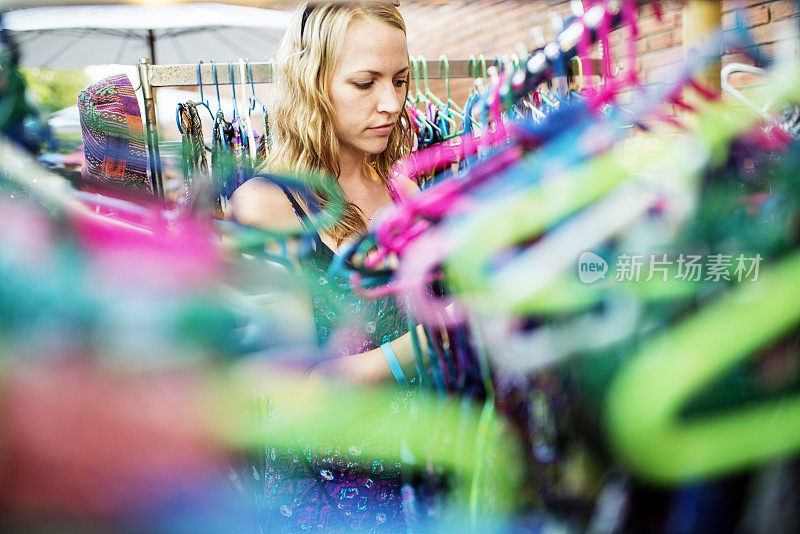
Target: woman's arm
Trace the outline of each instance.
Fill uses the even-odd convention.
[[[251,179],[240,186],[232,195],[225,214],[225,218],[245,225],[280,230],[298,229],[301,224],[283,191],[277,186],[265,180]],[[361,384],[377,384],[396,380],[395,379],[384,352],[380,347],[366,352],[324,361],[314,366],[310,376],[320,378],[326,376]],[[415,358],[410,333],[406,333],[389,343],[407,379],[417,376]],[[421,325],[416,327],[419,340],[424,354],[427,349],[426,337]]]
[[[345,356],[321,362],[314,367],[310,375],[314,378],[321,378],[322,375],[360,384],[375,385],[386,382],[395,382],[394,375],[390,367],[383,349],[377,348],[363,353]],[[410,333],[406,333],[389,343],[407,380],[417,376],[415,357]],[[416,325],[416,332],[424,355],[427,348],[426,339],[422,325]]]

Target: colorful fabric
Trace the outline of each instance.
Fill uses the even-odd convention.
[[[317,454],[298,436],[297,448],[281,449],[267,446],[261,465],[253,466],[252,477],[261,484],[262,492],[258,500],[263,503],[264,516],[260,519],[263,532],[299,532],[311,530],[321,532],[406,532],[406,524],[403,505],[404,495],[400,463],[384,461],[379,458],[397,458],[400,450],[388,451],[377,451],[374,444],[368,441],[324,450]],[[407,317],[403,305],[394,296],[374,299],[364,298],[355,293],[347,280],[329,276],[327,271],[334,254],[317,235],[315,251],[301,262],[305,274],[318,280],[317,289],[312,292],[313,308],[316,319],[318,340],[323,345],[336,331],[338,340],[345,338],[346,353],[359,354],[375,348],[408,332]],[[336,311],[345,310],[348,315],[361,318],[358,329],[352,329],[343,336],[341,330],[346,321]],[[303,225],[310,224],[307,216],[291,194],[284,189]],[[396,410],[404,409],[406,393],[398,393],[397,401],[385,409]],[[372,436],[392,434],[393,428],[374,428]],[[278,421],[281,416],[268,408],[265,415],[269,420]]]
[[[90,190],[92,183],[132,190],[153,192],[147,176],[147,156],[143,124],[138,102],[133,88],[127,76],[121,74],[106,78],[89,86],[78,95],[78,106],[85,154],[84,177]]]

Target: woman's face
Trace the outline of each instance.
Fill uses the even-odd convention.
[[[406,36],[401,30],[389,24],[368,18],[358,18],[351,23],[346,32],[343,49],[333,74],[330,90],[330,98],[333,105],[335,132],[343,150],[348,150],[356,154],[378,154],[386,149],[389,137],[398,120],[404,104],[409,65]]]

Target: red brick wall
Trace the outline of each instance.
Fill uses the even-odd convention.
[[[571,14],[569,2],[554,0],[484,0],[462,1],[432,0],[402,0],[400,9],[406,20],[410,53],[422,56],[429,60],[436,59],[443,54],[452,59],[466,59],[472,54],[483,54],[488,58],[515,53],[519,42],[529,49],[536,45],[531,35],[532,28],[539,27],[547,40],[551,40],[555,33],[551,18],[553,14],[566,18]],[[642,81],[648,85],[669,77],[669,71],[684,58],[682,21],[685,3],[681,0],[665,0],[662,4],[664,15],[662,22],[657,21],[650,6],[640,7],[637,69]],[[740,2],[746,6],[746,18],[754,39],[769,54],[776,52],[781,32],[797,27],[796,10],[792,0],[723,0],[723,27],[730,28],[735,24],[731,8]],[[470,81],[460,80],[451,83],[454,101],[461,102],[465,101]],[[612,38],[615,65],[623,63],[622,48],[625,32],[615,32]],[[734,85],[748,85],[758,82],[752,75],[734,75],[731,80]],[[742,60],[741,55],[725,53],[723,63]],[[443,94],[443,84],[432,80],[431,87],[436,94]]]
[[[763,1],[745,0],[745,17],[753,40],[768,57],[780,54],[786,43],[779,40],[799,28],[796,5],[792,0],[781,0]],[[729,79],[734,86],[745,86],[759,83],[759,78],[749,74],[735,74]],[[730,0],[726,0],[724,4],[723,27],[730,28],[735,24],[734,14],[731,10],[736,3]],[[734,62],[749,61],[741,54],[726,53],[723,57],[723,64]],[[791,55],[796,58],[798,53],[798,45],[797,41],[791,41],[788,50]]]

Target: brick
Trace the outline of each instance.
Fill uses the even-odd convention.
[[[795,34],[797,30],[797,24],[795,20],[787,18],[770,24],[764,25],[753,28],[750,32],[751,37],[756,44],[763,44],[775,42],[787,37]]]
[[[680,47],[674,47],[672,48],[646,54],[641,57],[642,68],[649,71],[651,69],[680,62],[684,59],[684,50]]]
[[[765,5],[762,5],[746,10],[746,19],[750,27],[753,27],[768,23],[770,19],[770,11],[769,7]]]
[[[671,30],[672,38],[672,46],[678,46],[683,44],[683,32],[682,28],[678,27]]]
[[[649,47],[650,50],[655,51],[664,49],[669,48],[674,44],[672,31],[668,31],[666,32],[648,37]]]
[[[750,87],[764,83],[764,77],[748,73],[734,73],[729,77],[729,81],[734,88]]]
[[[723,13],[730,12],[740,6],[738,5],[744,4],[745,7],[750,7],[767,3],[770,3],[765,0],[725,0],[723,3]]]
[[[659,22],[654,15],[649,16],[637,22],[638,30],[643,37],[672,27],[679,23],[680,19],[680,13],[665,13],[663,21]]]
[[[770,6],[770,16],[772,21],[778,20],[795,15],[798,13],[797,9],[793,2],[789,0],[779,0],[781,1],[773,2]]]
[[[673,80],[679,71],[679,67],[677,63],[671,63],[673,64],[654,67],[646,72],[644,78],[648,84],[659,84]]]
[[[744,11],[745,23],[748,28],[757,26],[768,23],[770,19],[770,10],[768,5],[762,5],[749,8]],[[723,15],[722,23],[722,27],[727,29],[735,27],[736,17],[736,12],[728,12]]]

